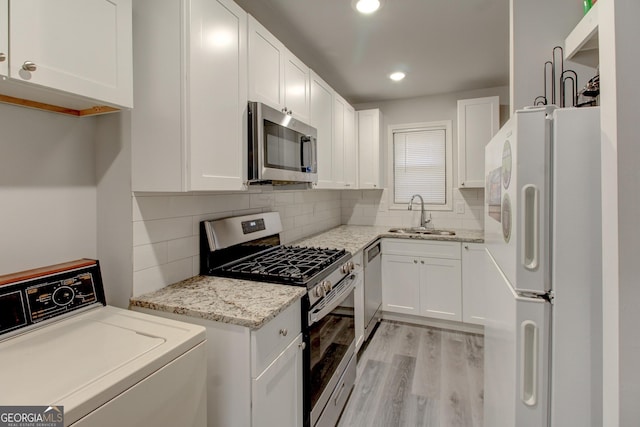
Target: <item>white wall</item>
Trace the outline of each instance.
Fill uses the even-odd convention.
[[[491,96],[500,96],[501,126],[508,118],[509,88],[504,86],[477,90],[374,103],[368,103],[355,105],[356,110],[379,108],[382,113],[382,121],[384,153],[388,153],[388,126],[409,123],[450,120],[452,124],[453,160],[453,202],[451,211],[431,211],[434,226],[440,228],[458,228],[483,230],[483,217],[484,191],[480,189],[466,189],[458,190],[457,175],[457,100]],[[365,190],[357,192],[349,191],[343,192],[342,222],[346,224],[404,226],[413,226],[419,223],[419,209],[413,211],[389,209],[389,190]],[[456,205],[464,204],[464,213],[455,213]]]
[[[640,228],[637,223],[640,216],[640,146],[638,142],[640,127],[637,101],[640,96],[640,87],[637,83],[637,71],[640,67],[640,27],[636,21],[640,13],[640,2],[636,0],[600,0],[599,5],[599,29],[602,114],[601,121],[602,132],[603,250],[603,347],[604,385],[603,426],[638,426],[640,418],[640,370],[637,365],[640,358],[640,288],[638,281],[640,270],[638,259],[640,252]]]
[[[133,197],[133,292],[135,296],[161,288],[167,285],[199,274],[199,222],[205,220],[270,211],[280,211],[284,230],[281,236],[283,243],[289,243],[301,238],[338,226],[341,222],[340,191],[325,190],[303,191],[276,190],[271,191],[217,194],[178,194],[158,195],[150,193],[136,193]]]
[[[86,257],[97,258],[96,193],[94,135],[96,124],[95,118],[80,118],[0,104],[0,275]]]

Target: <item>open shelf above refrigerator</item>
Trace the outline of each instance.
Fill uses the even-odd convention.
[[[566,60],[570,60],[577,63],[595,68],[599,65],[599,39],[598,34],[599,12],[599,3],[595,3],[587,13],[566,38],[564,50]]]

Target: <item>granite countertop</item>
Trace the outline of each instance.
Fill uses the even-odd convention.
[[[260,328],[289,306],[306,294],[306,288],[300,287],[209,276],[195,276],[153,292],[132,298],[130,302],[130,307],[138,307],[243,326],[255,330]],[[344,249],[353,254],[363,249],[378,238],[385,237],[407,239],[453,241],[481,243],[485,240],[481,231],[456,230],[455,236],[408,234],[389,233],[390,227],[344,225],[293,243],[300,246]]]
[[[480,243],[484,243],[484,235],[483,231],[468,230],[455,230],[456,235],[428,235],[413,233],[393,233],[388,231],[393,227],[383,226],[365,226],[343,225],[327,231],[301,240],[293,243],[295,245],[308,247],[308,246],[329,248],[344,249],[354,254],[363,249],[376,239],[381,237],[390,238],[421,240],[455,241],[459,242]]]
[[[153,292],[131,298],[129,307],[139,307],[237,325],[247,327],[255,330],[260,328],[289,306],[306,294],[306,288],[300,287],[218,277],[202,276],[195,276]]]

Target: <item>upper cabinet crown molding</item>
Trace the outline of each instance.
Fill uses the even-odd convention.
[[[132,113],[132,191],[162,191],[171,192],[192,191],[245,190],[247,149],[247,13],[231,0],[136,0],[134,4],[135,20],[134,45],[135,49],[136,107]],[[167,52],[172,52],[171,59],[167,59]]]
[[[457,101],[458,160],[458,182],[459,188],[484,188],[484,148],[499,129],[499,96],[461,100]]]
[[[249,29],[249,51],[248,56],[249,66],[249,100],[264,103],[305,122],[309,123],[310,95],[310,69],[286,48],[281,42],[253,17],[249,15],[248,25]]]
[[[25,106],[80,116],[113,111],[118,108],[131,108],[133,104],[132,59],[132,0],[67,0],[60,2],[45,0],[18,1],[14,0],[0,0],[0,101]]]

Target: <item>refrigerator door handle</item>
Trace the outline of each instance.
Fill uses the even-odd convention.
[[[539,196],[538,188],[535,185],[529,184],[522,187],[522,197],[523,203],[522,216],[522,264],[528,270],[535,270],[539,264]]]
[[[538,328],[535,322],[528,320],[521,323],[521,362],[520,367],[521,399],[524,404],[531,407],[536,405],[537,399],[538,353]]]

